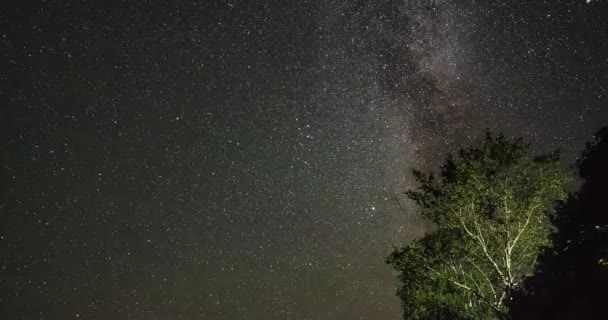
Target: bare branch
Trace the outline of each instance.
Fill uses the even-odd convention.
[[[526,222],[525,222],[523,227],[521,227],[511,246],[509,248],[509,252],[510,254],[517,243],[521,235],[524,233],[528,226],[534,211],[539,205],[537,204],[533,204],[528,211]]]
[[[498,265],[491,256],[488,251],[485,242],[482,237],[481,234],[476,235],[471,232],[464,221],[461,216],[458,216],[461,225],[465,231],[471,238],[475,240],[482,250],[485,256],[503,280],[504,282],[506,279],[504,273],[501,271],[499,266]]]
[[[488,284],[491,290],[495,300],[497,299],[496,291],[492,282],[486,274],[473,260],[468,257],[466,257],[466,260],[470,262],[475,268],[484,278]]]

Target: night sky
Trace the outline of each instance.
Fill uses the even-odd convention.
[[[572,160],[593,131],[608,123],[608,2],[603,0],[497,1],[385,0],[371,1],[12,1],[0,11],[0,310],[4,319],[399,319],[402,313],[393,272],[383,261],[393,245],[421,235],[427,227],[399,194],[412,185],[410,169],[436,166],[447,152],[467,143],[487,128],[525,137],[543,150],[561,147],[567,160]]]

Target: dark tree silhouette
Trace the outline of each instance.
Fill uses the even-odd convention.
[[[560,204],[553,219],[556,229],[552,237],[553,246],[545,251],[541,257],[535,275],[527,280],[523,289],[513,295],[510,312],[513,319],[608,319],[608,127],[604,127],[597,132],[593,141],[586,144],[585,149],[576,164],[579,175],[583,182],[578,193],[570,195],[566,201]]]

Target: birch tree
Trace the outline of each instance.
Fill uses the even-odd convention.
[[[419,187],[406,193],[418,206],[421,214],[436,225],[436,230],[422,239],[416,240],[403,247],[396,247],[386,261],[397,271],[402,286],[398,291],[407,319],[501,319],[507,317],[507,303],[510,292],[518,287],[526,277],[532,273],[541,249],[548,244],[548,238],[551,228],[549,216],[553,203],[566,195],[564,189],[569,177],[559,164],[559,154],[555,152],[533,157],[529,146],[520,139],[509,139],[502,135],[494,136],[488,133],[478,148],[461,149],[455,157],[449,156],[438,175],[414,172]]]

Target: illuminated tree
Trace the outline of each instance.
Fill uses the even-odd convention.
[[[436,225],[436,231],[401,248],[395,248],[386,261],[395,268],[402,285],[398,292],[408,319],[485,319],[506,318],[509,295],[533,271],[539,253],[548,242],[551,226],[549,216],[553,203],[565,196],[564,188],[569,176],[559,165],[559,154],[555,152],[535,157],[531,156],[529,145],[523,143],[521,139],[509,139],[502,135],[494,136],[488,133],[479,148],[461,149],[456,157],[448,157],[438,176],[414,172],[419,186],[405,194],[418,205],[421,214]]]

